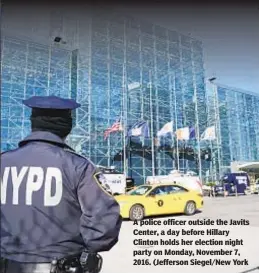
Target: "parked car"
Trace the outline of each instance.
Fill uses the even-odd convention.
[[[191,190],[179,185],[172,183],[162,183],[164,184],[143,185],[139,186],[123,195],[114,196],[118,202],[120,206],[120,212],[122,217],[126,219],[129,218],[132,220],[142,220],[145,216],[165,215],[172,214],[183,213],[187,215],[191,215],[195,214],[197,210],[203,208],[203,195],[194,190]]]
[[[216,187],[218,188],[214,190],[217,192],[217,195],[221,195],[223,193],[224,196],[224,189],[227,193],[227,195],[232,195],[239,194],[237,195],[243,194],[245,195],[250,186],[250,182],[248,174],[244,172],[239,172],[241,173],[228,173],[223,176],[221,180],[221,185]]]

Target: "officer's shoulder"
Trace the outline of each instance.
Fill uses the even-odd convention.
[[[92,163],[88,158],[80,154],[73,150],[68,148],[64,148],[63,150],[72,157],[74,157],[83,162],[88,163]]]
[[[1,158],[4,154],[5,155],[10,151],[3,151],[5,152],[1,152]]]
[[[1,152],[1,156],[4,155],[10,154],[18,149],[19,148],[11,150]]]

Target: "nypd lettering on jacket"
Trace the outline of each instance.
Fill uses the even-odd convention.
[[[12,189],[11,193],[12,195],[10,199],[13,205],[25,204],[31,207],[33,195],[40,191],[44,193],[40,195],[43,197],[41,201],[43,205],[47,207],[59,205],[62,197],[63,188],[62,177],[62,173],[59,168],[51,167],[45,168],[39,167],[35,167],[23,166],[20,170],[16,167],[5,167],[3,174],[1,178],[1,203],[2,205],[7,203],[7,189],[11,186],[7,184],[9,183],[12,185]],[[25,185],[25,191],[20,191],[21,185]]]

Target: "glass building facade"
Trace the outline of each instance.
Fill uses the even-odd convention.
[[[35,95],[44,96],[49,94],[53,94],[58,96],[71,97],[70,85],[71,87],[71,52],[58,49],[54,49],[35,43],[18,39],[2,36],[1,44],[2,56],[1,68],[2,72],[1,75],[1,150],[5,151],[16,148],[20,140],[28,135],[30,131],[30,109],[26,107],[22,104],[22,100]]]
[[[167,174],[174,166],[174,159],[165,151],[154,149],[152,158],[152,139],[165,123],[173,121],[174,130],[187,126],[196,126],[198,131],[205,129],[207,119],[205,103],[206,98],[205,93],[202,44],[194,39],[149,23],[139,21],[129,17],[116,17],[116,21],[95,16],[91,23],[91,72],[91,113],[92,119],[89,125],[90,133],[95,132],[94,139],[85,145],[86,153],[97,163],[105,165],[115,165],[121,169],[125,166],[122,161],[114,161],[114,157],[123,147],[123,134],[113,134],[106,142],[103,138],[103,130],[112,125],[120,116],[125,126],[129,127],[139,120],[148,121],[151,133],[151,138],[145,140],[144,147],[141,147],[136,139],[127,161],[128,174],[134,177],[136,181],[143,182],[146,176],[154,174]],[[186,171],[186,169],[197,171],[196,162],[180,159],[179,168]],[[139,83],[139,87],[130,90],[129,86],[134,83]]]
[[[221,137],[222,157],[222,164],[227,165],[232,161],[259,161],[259,95],[243,92],[239,90],[226,87],[218,86],[217,91],[217,97],[219,116],[219,128]]]
[[[209,106],[208,123],[211,125],[216,125],[217,140],[213,143],[215,148],[220,156],[217,161],[218,164],[214,165],[217,173],[220,169],[221,174],[230,170],[231,162],[236,161],[244,162],[259,161],[259,95],[239,89],[221,85],[213,85],[210,93]]]
[[[163,139],[159,149],[155,144],[156,133],[168,122],[173,121],[174,130],[188,126],[195,127],[197,137],[203,132],[208,125],[203,63],[203,51],[201,42],[190,37],[168,29],[126,16],[107,16],[94,14],[87,24],[78,22],[80,40],[67,50],[54,44],[44,45],[33,42],[33,38],[29,41],[3,35],[1,40],[2,46],[2,92],[1,96],[2,102],[1,113],[2,117],[1,136],[1,150],[8,150],[17,147],[17,142],[29,134],[30,126],[30,110],[22,105],[22,100],[33,95],[56,95],[75,99],[81,103],[81,108],[77,110],[75,124],[72,134],[68,140],[69,144],[80,153],[88,157],[96,164],[107,166],[115,165],[120,171],[126,171],[128,175],[133,177],[138,184],[144,182],[146,176],[154,174],[159,175],[166,174],[174,168],[177,161],[180,171],[202,171],[202,176],[210,166],[196,141],[185,143],[177,142],[178,160],[173,160],[172,148],[176,143],[168,138]],[[147,139],[132,139],[130,145],[125,139],[123,132],[112,133],[108,139],[104,140],[104,131],[120,118],[125,128],[130,128],[136,121],[147,121],[151,134]],[[187,160],[184,154],[186,147],[192,148],[196,156]],[[255,141],[255,137],[251,131],[250,141]],[[238,155],[242,150],[232,150]],[[127,146],[127,154],[122,150]],[[245,103],[254,103],[248,99]],[[257,152],[251,149],[251,155]],[[134,84],[135,88],[130,88]]]

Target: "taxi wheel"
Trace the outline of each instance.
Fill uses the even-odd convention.
[[[188,201],[186,204],[185,209],[184,211],[185,215],[194,215],[196,212],[196,205],[194,201]]]
[[[143,219],[144,217],[144,208],[140,205],[135,205],[130,209],[130,213],[129,214],[130,220],[135,221],[135,220],[139,221]]]

